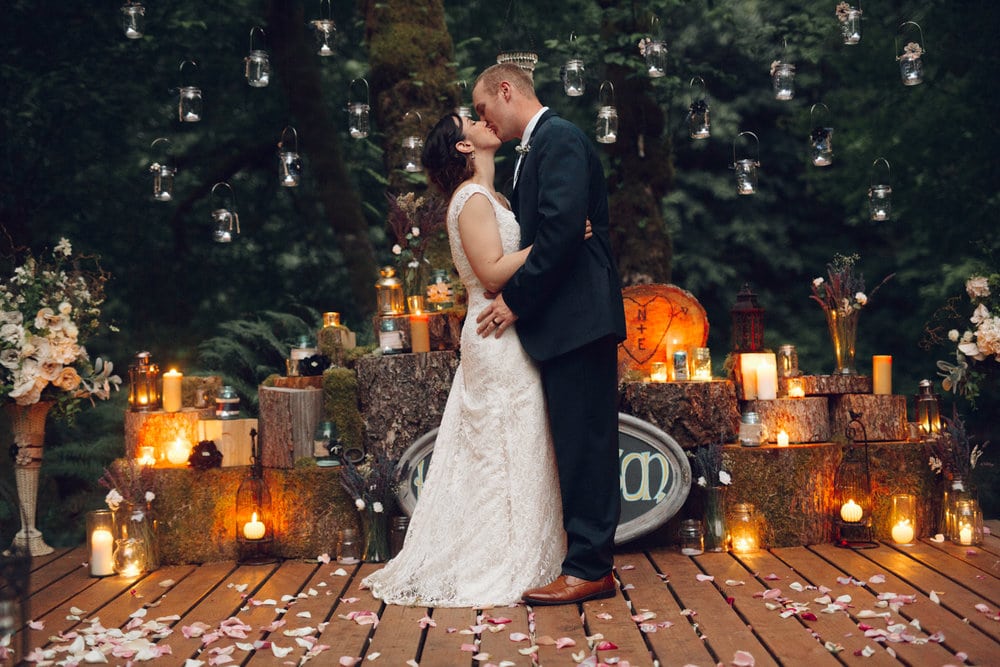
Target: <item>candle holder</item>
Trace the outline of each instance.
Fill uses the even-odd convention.
[[[925,53],[924,42],[921,26],[913,21],[904,21],[898,28],[896,39],[896,51],[899,52],[899,37],[907,30],[907,26],[914,26],[919,33],[919,40],[907,42],[901,54],[896,58],[899,63],[901,79],[904,85],[909,86],[921,84],[923,80],[923,69],[921,57]]]
[[[797,350],[795,345],[786,344],[780,346],[776,355],[776,359],[778,376],[782,378],[791,378],[799,375]]]
[[[297,132],[293,126],[286,126],[282,131],[278,144],[278,172],[280,185],[287,187],[296,187],[300,184],[302,171],[302,163],[298,148]],[[287,132],[291,132],[292,144],[288,144],[286,138]]]
[[[331,421],[320,421],[314,435],[314,449],[313,453],[318,467],[331,467],[340,465],[343,446],[336,424]]]
[[[698,381],[712,381],[712,365],[710,348],[706,347],[696,347],[692,357],[692,379]]]
[[[835,13],[840,24],[840,31],[844,45],[857,45],[861,40],[861,15],[862,17],[861,3],[859,2],[857,8],[851,6],[846,3],[840,3],[837,8]]]
[[[349,125],[349,136],[354,139],[362,139],[368,137],[370,130],[370,120],[369,87],[367,80],[363,78],[351,80],[349,87],[349,99],[348,103]],[[364,84],[364,92],[356,100],[351,98],[354,88],[354,84],[359,81]]]
[[[225,182],[219,182],[214,185],[211,191],[211,198],[215,198],[217,189],[223,186],[229,190],[229,209],[224,202],[212,211],[213,231],[213,241],[220,243],[230,243],[240,234],[239,219],[236,210],[236,203],[235,194],[231,186]]]
[[[756,134],[750,131],[743,131],[738,134],[733,143],[733,162],[731,166],[735,172],[738,195],[753,195],[757,188],[759,161],[759,140]],[[736,145],[739,139],[744,136],[753,137],[756,145],[757,157],[752,159],[748,157],[736,159]]]
[[[924,436],[940,433],[942,429],[940,413],[940,404],[938,395],[934,393],[931,381],[923,378],[919,383],[919,393],[914,397],[915,403],[915,417],[920,433]]]
[[[260,88],[268,86],[271,70],[268,53],[266,51],[254,48],[254,32],[258,31],[262,37],[265,34],[263,29],[258,26],[254,26],[250,32],[250,49],[245,61],[245,77],[248,83],[251,87]]]
[[[121,15],[122,28],[125,36],[129,39],[138,39],[143,36],[145,27],[145,7],[140,3],[129,0],[121,7]]]
[[[86,530],[88,549],[89,572],[91,577],[103,577],[115,574],[113,554],[115,529],[113,513],[109,510],[94,510],[86,513]]]
[[[744,502],[734,504],[727,519],[727,526],[729,530],[730,548],[733,553],[742,554],[753,553],[759,550],[762,541],[761,516],[757,513],[753,504]]]
[[[238,393],[234,387],[229,385],[223,385],[215,399],[215,417],[220,420],[235,419],[239,418],[240,414],[240,398]]]
[[[819,167],[829,166],[833,161],[833,155],[832,140],[833,128],[820,125],[815,125],[810,134],[810,158],[813,165]],[[822,107],[825,111],[826,115],[829,115],[829,108],[824,103],[815,103],[810,110],[810,116],[812,117],[817,107]]]
[[[317,47],[317,54],[324,57],[332,56],[334,53],[332,45],[336,31],[336,25],[332,18],[331,0],[320,0],[320,18],[309,22],[313,29]]]
[[[915,496],[911,494],[894,494],[891,499],[890,530],[890,536],[893,542],[898,545],[912,545],[917,534],[917,523],[916,500]]]
[[[963,546],[971,546],[980,545],[983,540],[983,533],[982,514],[978,502],[974,499],[960,500],[954,504],[954,530],[951,538],[954,543]]]
[[[844,448],[842,460],[836,472],[834,493],[836,514],[834,518],[835,533],[834,544],[841,548],[862,549],[874,548],[878,546],[873,537],[873,532],[870,467],[867,434],[860,414],[852,411],[851,419],[846,428],[847,443]]]
[[[174,178],[177,171],[175,167],[168,163],[170,157],[169,152],[169,147],[164,150],[164,159],[162,161],[155,161],[149,166],[149,170],[153,175],[153,188],[152,197],[153,201],[167,202],[172,200]],[[170,142],[167,138],[161,137],[156,139],[151,143],[150,148],[154,150],[158,143],[163,142],[169,146]]]
[[[730,312],[732,320],[732,350],[739,353],[746,352],[757,352],[763,348],[763,340],[764,328],[763,323],[764,309],[759,306],[756,295],[751,289],[749,283],[744,283]]]
[[[197,69],[197,62],[186,60],[180,64],[179,69],[182,81],[179,91],[178,104],[178,116],[180,121],[188,123],[193,122],[200,122],[202,115],[203,100],[201,89],[197,86],[184,83],[184,71],[185,65],[190,65]]]
[[[690,138],[699,140],[711,137],[710,124],[710,108],[707,99],[707,87],[701,76],[695,76],[689,81],[689,86],[693,86],[696,81],[700,84],[701,90],[699,95],[690,103],[688,116],[689,134]]]
[[[614,87],[610,81],[604,80],[601,85],[599,91],[599,108],[595,126],[595,137],[597,142],[605,144],[616,143],[619,130],[619,123],[617,111],[614,102]]]
[[[805,398],[805,384],[803,378],[798,377],[787,378],[787,396],[790,398]]]
[[[270,495],[267,484],[264,478],[260,444],[256,428],[250,430],[252,453],[249,475],[239,485],[236,500],[236,534],[239,562],[250,564],[262,564],[275,562],[272,552],[274,537]]]
[[[562,70],[562,76],[564,91],[567,96],[574,97],[581,96],[584,94],[586,86],[585,75],[585,65],[583,60],[577,59],[570,59],[565,64]]]
[[[380,278],[375,285],[377,293],[377,314],[382,315],[396,315],[405,313],[405,299],[402,282],[396,275],[396,269],[391,266],[384,266],[380,271]]]
[[[794,87],[795,69],[795,65],[783,62],[779,60],[772,63],[771,70],[772,83],[775,99],[783,101],[791,100],[794,96],[795,91]]]
[[[666,362],[652,362],[650,366],[650,381],[654,383],[666,383],[668,380],[668,374]]]
[[[136,354],[134,362],[129,366],[129,376],[130,386],[128,403],[131,410],[141,412],[158,410],[160,406],[159,369],[157,365],[151,362],[151,355],[147,350]]]
[[[678,532],[678,545],[682,555],[690,556],[699,555],[704,553],[704,533],[701,520],[695,519],[686,519],[681,522],[681,526]]]
[[[878,222],[883,222],[889,219],[892,213],[892,189],[889,180],[891,171],[889,162],[883,158],[877,158],[872,165],[872,176],[868,193],[870,220]],[[881,162],[885,164],[886,174],[886,181],[875,184],[875,167]]]

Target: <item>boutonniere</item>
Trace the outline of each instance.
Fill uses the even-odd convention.
[[[520,144],[514,148],[517,154],[522,156],[527,155],[531,148],[530,144]]]

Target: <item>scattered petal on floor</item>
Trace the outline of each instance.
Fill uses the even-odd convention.
[[[735,667],[753,667],[755,664],[755,658],[748,652],[740,650],[735,653],[731,664]]]
[[[609,620],[614,619],[612,615],[606,612],[601,612],[594,615],[598,618],[604,620]]]
[[[880,584],[885,583],[885,576],[881,574],[877,574],[871,576],[868,581],[868,583],[873,584]]]
[[[699,572],[696,576],[696,580],[700,582],[710,581],[714,581],[714,576],[706,575]]]
[[[741,586],[745,585],[745,582],[741,580],[727,579],[725,582],[726,585],[731,586]]]
[[[560,649],[568,647],[572,647],[576,645],[576,641],[571,638],[567,637],[562,637],[555,640],[555,645],[557,649]]]

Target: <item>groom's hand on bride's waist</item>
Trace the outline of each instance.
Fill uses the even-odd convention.
[[[494,334],[498,338],[513,324],[517,317],[506,304],[502,295],[486,292],[487,298],[491,298],[492,302],[483,309],[477,318],[477,333],[484,337]]]

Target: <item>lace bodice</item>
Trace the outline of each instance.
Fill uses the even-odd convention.
[[[454,195],[448,213],[448,230],[454,263],[467,290],[469,307],[462,333],[461,359],[442,418],[432,457],[401,554],[364,580],[375,595],[389,603],[438,607],[488,607],[515,603],[526,589],[546,584],[558,575],[565,550],[558,482],[538,368],[522,348],[513,327],[498,338],[477,335],[475,317],[487,302],[482,285],[472,271],[459,239],[458,216],[470,196],[482,191],[494,206],[505,253],[518,250],[519,231],[515,216],[480,186],[466,185]]]

